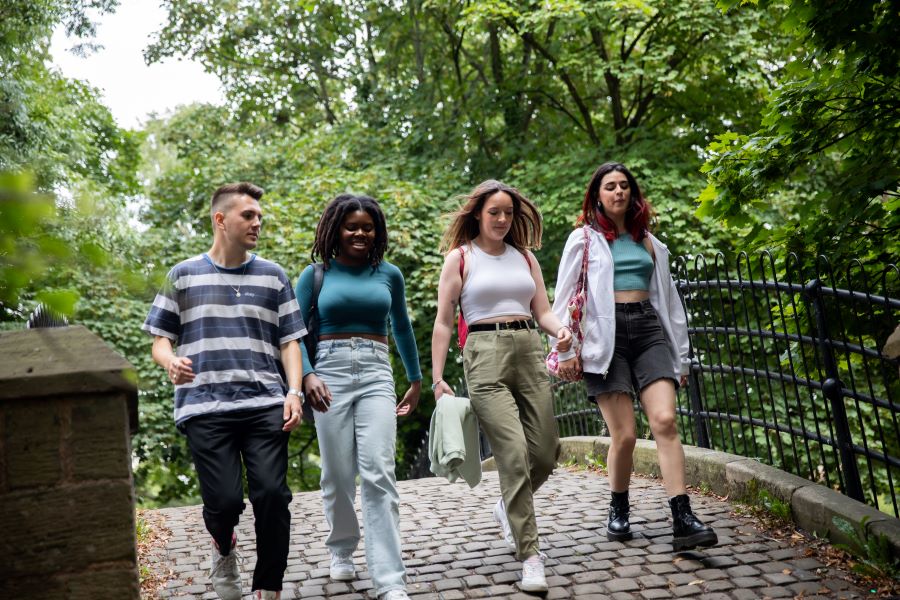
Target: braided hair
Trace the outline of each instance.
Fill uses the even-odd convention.
[[[369,264],[373,269],[381,263],[388,246],[388,239],[385,215],[377,201],[369,196],[346,194],[340,194],[328,203],[317,225],[315,238],[311,252],[312,262],[317,262],[320,256],[327,270],[330,260],[340,253],[340,229],[346,216],[350,213],[358,211],[364,211],[370,215],[374,223],[375,229],[375,239],[368,256]]]

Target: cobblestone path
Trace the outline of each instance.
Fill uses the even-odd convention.
[[[632,522],[636,539],[623,543],[607,541],[603,532],[609,492],[606,478],[591,471],[559,469],[535,496],[542,549],[547,555],[546,571],[550,590],[546,598],[646,599],[684,597],[733,599],[799,597],[852,598],[865,594],[842,577],[846,574],[804,555],[804,550],[761,535],[748,518],[731,516],[731,504],[696,494],[691,500],[697,515],[717,529],[720,545],[698,552],[672,553],[670,515],[663,487],[656,481],[635,477],[632,486]],[[499,493],[497,474],[489,471],[477,488],[436,478],[400,482],[402,541],[409,578],[408,593],[416,600],[497,597],[525,599],[539,597],[521,592],[515,587],[522,566],[504,546],[490,513]],[[283,598],[374,599],[361,545],[354,558],[360,578],[348,583],[330,581],[328,574],[329,555],[323,543],[327,533],[319,492],[294,494],[291,545]],[[202,522],[200,506],[159,510],[172,534],[157,567],[172,567],[176,575],[163,593],[164,598],[216,599],[208,578],[209,539]],[[238,544],[244,558],[243,575],[246,597],[250,597],[250,574],[255,561],[252,516],[249,504],[238,530]]]

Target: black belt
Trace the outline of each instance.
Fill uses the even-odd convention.
[[[510,330],[533,329],[535,324],[530,320],[515,320],[515,321],[469,325],[469,332],[491,331]]]
[[[642,301],[625,303],[615,303],[615,309],[620,312],[643,312],[649,309],[653,309],[650,299],[646,299]]]

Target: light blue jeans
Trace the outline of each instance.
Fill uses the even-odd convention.
[[[315,422],[321,456],[321,487],[326,518],[331,529],[325,544],[333,554],[345,557],[354,553],[360,539],[360,527],[354,507],[357,473],[361,481],[361,502],[365,535],[365,549],[368,568],[377,596],[395,589],[405,589],[405,568],[402,562],[399,531],[399,498],[395,481],[396,398],[387,345],[363,338],[319,341],[317,348],[315,371],[332,392],[332,403],[326,413],[315,412]]]

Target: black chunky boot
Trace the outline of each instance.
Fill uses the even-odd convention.
[[[691,549],[700,546],[714,546],[718,541],[717,536],[714,530],[700,521],[693,513],[690,506],[690,500],[687,494],[672,497],[669,501],[673,516],[673,548],[675,552]]]
[[[629,516],[629,492],[627,490],[623,492],[611,492],[611,501],[609,509],[607,532],[607,538],[611,541],[622,541],[632,539],[632,534],[630,529]]]

